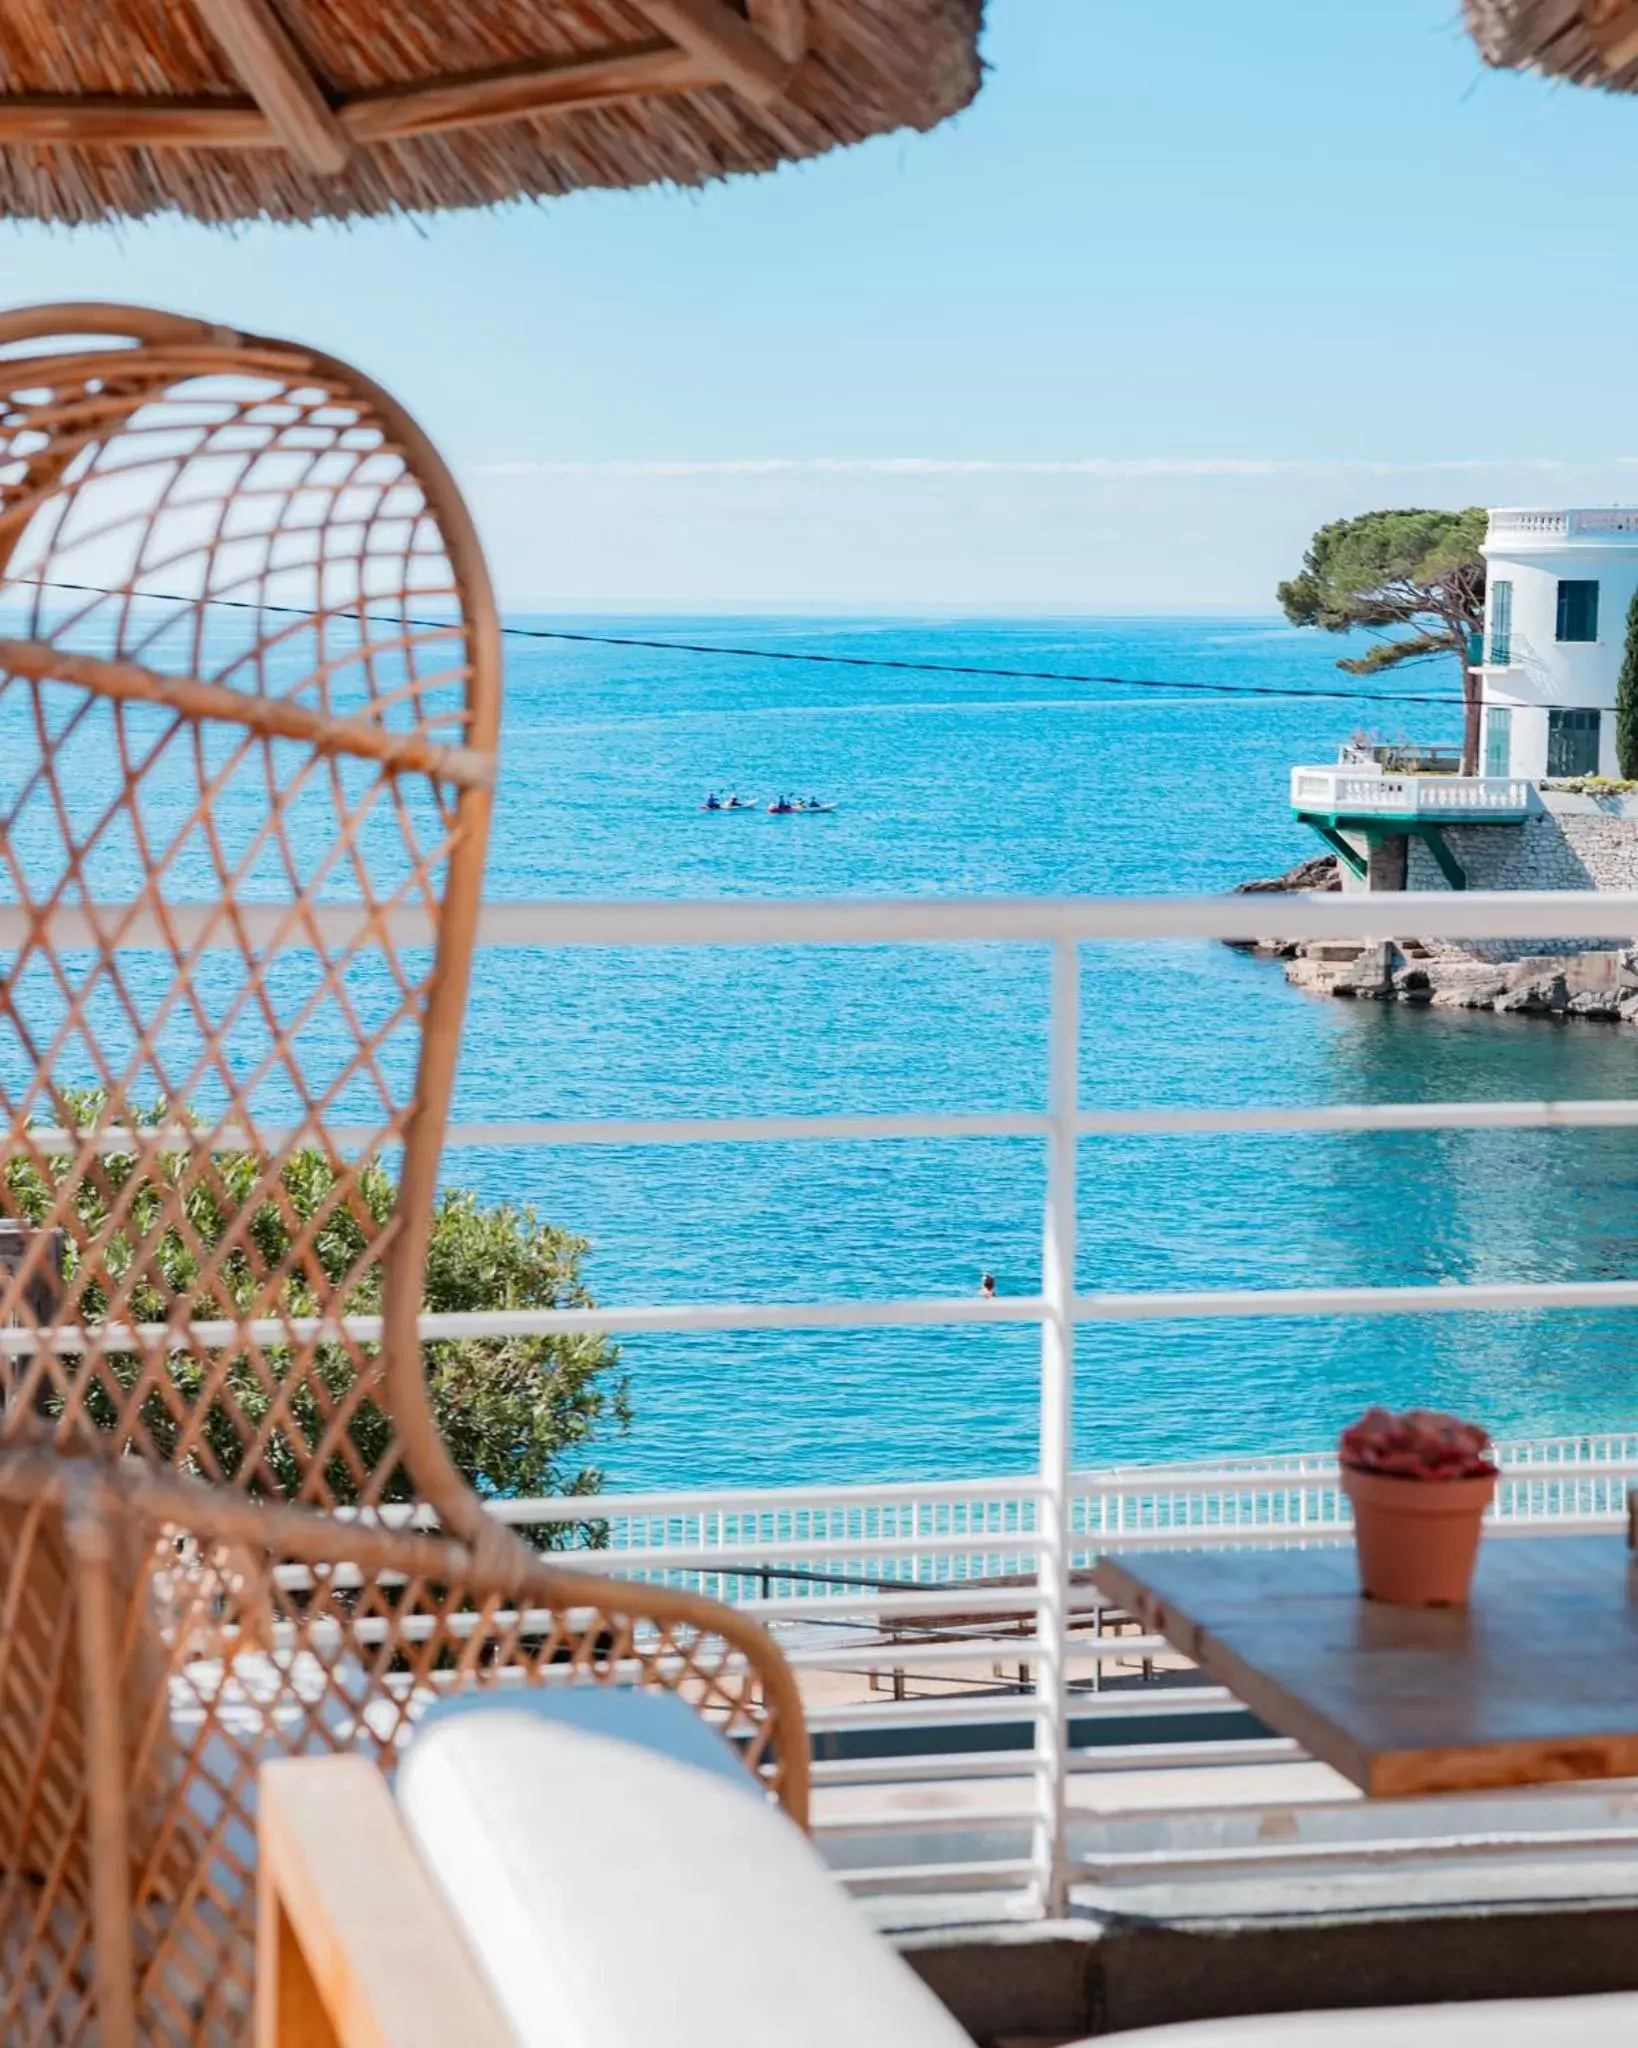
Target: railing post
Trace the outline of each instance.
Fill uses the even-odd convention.
[[[1074,939],[1058,938],[1052,957],[1048,1132],[1043,1242],[1040,1412],[1039,1597],[1036,1719],[1036,1803],[1032,1858],[1039,1911],[1054,1918],[1067,1911],[1069,1880],[1067,1845],[1068,1697],[1076,1200],[1079,1021],[1079,959]]]

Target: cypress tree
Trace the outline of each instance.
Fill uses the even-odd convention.
[[[1624,656],[1618,682],[1616,710],[1616,747],[1618,771],[1623,779],[1638,779],[1638,593],[1635,594],[1628,611]]]

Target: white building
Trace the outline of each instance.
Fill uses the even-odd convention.
[[[1488,590],[1482,671],[1484,712],[1482,775],[1530,777],[1618,774],[1613,716],[1630,604],[1638,587],[1638,508],[1491,510],[1485,547]]]

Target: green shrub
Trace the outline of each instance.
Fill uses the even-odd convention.
[[[373,1262],[346,1288],[374,1232],[392,1214],[396,1183],[380,1164],[368,1164],[355,1179],[360,1213],[338,1197],[337,1170],[318,1148],[304,1148],[285,1160],[278,1189],[254,1204],[248,1230],[256,1261],[235,1245],[207,1281],[201,1279],[198,1247],[219,1247],[230,1220],[254,1200],[260,1166],[248,1152],[213,1154],[214,1178],[192,1173],[182,1200],[188,1233],[161,1221],[165,1193],[182,1185],[192,1154],[165,1154],[141,1177],[133,1155],[110,1155],[73,1187],[73,1206],[85,1233],[100,1233],[123,1198],[126,1215],[105,1246],[108,1275],[129,1294],[116,1308],[121,1321],[164,1321],[183,1302],[201,1320],[250,1310],[301,1229],[319,1218],[313,1253],[327,1283],[343,1288],[346,1313],[379,1313],[382,1272]],[[457,1466],[480,1493],[490,1496],[597,1493],[603,1480],[593,1455],[598,1438],[630,1425],[629,1393],[614,1344],[601,1335],[503,1338],[430,1343],[422,1348],[432,1408]],[[424,1282],[423,1307],[434,1312],[591,1306],[580,1272],[587,1242],[543,1221],[530,1205],[485,1204],[470,1190],[443,1193],[434,1211]],[[288,1354],[276,1346],[261,1354],[274,1386],[243,1355],[228,1361],[224,1385],[210,1393],[199,1449],[186,1460],[213,1477],[233,1479],[244,1461],[246,1437],[268,1421]],[[141,1423],[164,1456],[175,1456],[184,1426],[222,1362],[179,1351],[173,1359],[171,1399],[156,1389],[142,1404]],[[393,1455],[393,1433],[387,1415],[368,1398],[359,1404],[324,1472],[334,1499],[356,1500],[359,1478]],[[340,1345],[322,1348],[316,1370],[323,1389],[304,1385],[288,1403],[300,1437],[314,1442],[356,1375]],[[41,1169],[15,1155],[6,1166],[10,1214],[44,1223],[75,1163],[55,1156]],[[295,1495],[302,1481],[301,1462],[274,1416],[257,1490]],[[313,1277],[296,1274],[256,1314],[308,1315],[317,1309]],[[87,1090],[69,1100],[76,1128],[111,1121],[105,1095]],[[110,1311],[107,1287],[87,1286],[76,1319],[91,1324]],[[93,1382],[85,1405],[99,1421],[115,1419],[110,1393]],[[145,1125],[182,1120],[164,1106],[117,1119]],[[386,1501],[408,1497],[408,1479],[396,1468],[380,1493]],[[131,1385],[138,1361],[108,1357],[101,1367]],[[77,1254],[69,1232],[64,1276],[75,1277]],[[596,1530],[583,1525],[560,1540],[596,1541]]]

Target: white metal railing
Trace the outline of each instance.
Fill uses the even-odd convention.
[[[817,1704],[819,1815],[848,1881],[872,1893],[1026,1884],[1034,1911],[1061,1910],[1072,1879],[1127,1852],[1088,1844],[1072,1793],[1078,1777],[1116,1765],[1294,1763],[1295,1747],[1255,1730],[1227,1693],[1180,1674],[1148,1686],[1122,1668],[1161,1655],[1154,1638],[1100,1634],[1112,1621],[1081,1575],[1097,1550],[1125,1544],[1336,1541],[1346,1526],[1324,1458],[1266,1458],[1157,1470],[1074,1474],[1068,1458],[1075,1329],[1082,1322],[1638,1307],[1638,1277],[1416,1286],[1082,1292],[1076,1289],[1076,1143],[1100,1132],[1355,1131],[1638,1124],[1637,1102],[1408,1103],[1137,1109],[1083,1105],[1078,1097],[1078,951],[1084,943],[1260,938],[1381,939],[1413,923],[1424,938],[1631,938],[1638,933],[1638,895],[1469,893],[1148,898],[492,903],[479,924],[484,947],[1025,944],[1051,951],[1050,1068],[1046,1105],[993,1114],[514,1121],[451,1127],[451,1142],[559,1146],[1018,1136],[1041,1142],[1044,1170],[1042,1277],[1030,1296],[648,1304],[422,1317],[423,1337],[1035,1322],[1041,1329],[1039,1458],[1028,1476],[935,1484],[496,1503],[497,1515],[526,1524],[579,1524],[609,1545],[585,1560],[710,1586],[780,1629],[793,1660],[812,1673],[921,1673],[920,1690],[961,1679],[955,1696]],[[1638,1437],[1512,1446],[1497,1528],[1613,1528],[1626,1479],[1638,1473]],[[155,947],[294,943],[278,905],[241,905],[230,929],[219,905],[60,905],[49,914],[55,943]],[[874,1819],[824,1802],[927,1781],[984,1787],[959,1824],[879,1806]],[[1176,1839],[1141,1850],[1143,1871],[1233,1860],[1233,1843]],[[324,906],[304,929],[327,945],[357,936],[364,913],[341,903]],[[388,918],[398,946],[424,943],[432,931],[425,911],[402,909]],[[70,1349],[116,1350],[130,1333],[106,1327],[63,1336]],[[0,904],[0,951],[33,936],[29,917]],[[343,1318],[360,1341],[380,1336],[376,1318]],[[1428,1839],[1458,1845],[1470,1834],[1454,1819]],[[332,1137],[367,1144],[380,1134],[354,1125]],[[247,1135],[223,1126],[208,1139],[225,1146]],[[905,1755],[906,1727],[924,1737],[920,1753]],[[117,1148],[132,1134],[107,1132],[94,1142]]]
[[[1444,774],[1409,775],[1353,766],[1296,766],[1291,773],[1291,803],[1297,810],[1412,820],[1425,818],[1459,822],[1462,818],[1521,817],[1531,809],[1533,786],[1527,779],[1511,777],[1468,777]]]
[[[579,1560],[636,1577],[665,1579],[740,1605],[812,1612],[811,1601],[837,1598],[838,1582],[850,1572],[871,1587],[932,1586],[951,1590],[1020,1569],[1036,1554],[1044,1487],[1039,1478],[1023,1476],[899,1484],[724,1489],[513,1500],[493,1505],[499,1520],[571,1542],[595,1525],[597,1547]],[[1341,1540],[1351,1524],[1331,1451],[1073,1473],[1069,1479],[1071,1564],[1084,1567],[1105,1549]],[[1628,1488],[1638,1484],[1638,1434],[1520,1441],[1499,1445],[1503,1476],[1492,1512],[1493,1527],[1518,1533],[1623,1528]]]

